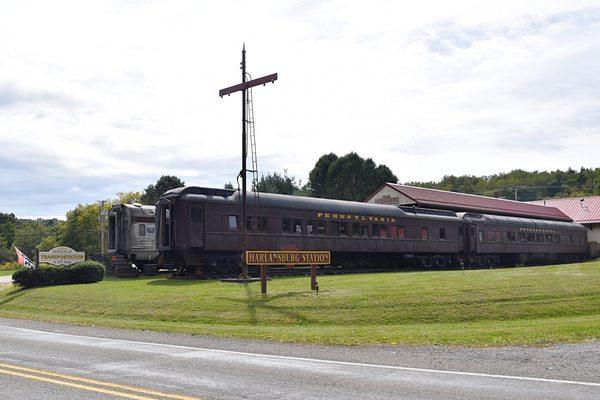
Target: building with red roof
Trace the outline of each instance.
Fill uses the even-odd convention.
[[[600,196],[587,196],[585,197],[564,198],[543,200],[530,202],[530,204],[542,205],[554,207],[560,210],[571,218],[575,222],[579,223],[585,226],[588,232],[588,240],[590,243],[590,251],[593,256],[600,256]]]
[[[469,212],[551,220],[572,222],[571,218],[557,208],[543,205],[469,194],[390,183],[386,183],[364,201],[376,204],[386,204],[450,210],[456,212]]]

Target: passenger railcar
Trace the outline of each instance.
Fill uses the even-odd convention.
[[[450,211],[420,209],[346,201],[262,193],[258,195],[248,195],[248,208],[246,224],[248,233],[248,250],[277,249],[326,250],[332,251],[333,263],[346,267],[363,266],[374,264],[396,267],[401,265],[422,267],[472,265],[491,265],[583,259],[587,251],[584,228],[576,224],[472,214],[456,214]],[[156,243],[161,262],[177,264],[189,271],[210,275],[233,275],[239,272],[241,238],[239,234],[241,198],[237,190],[185,187],[166,192],[159,200],[156,213],[157,229]],[[561,242],[553,242],[560,236]]]
[[[134,264],[141,270],[144,264],[156,262],[158,254],[156,247],[155,207],[150,205],[130,204],[117,204],[111,208],[108,214],[108,253],[114,255],[120,255],[126,260]]]

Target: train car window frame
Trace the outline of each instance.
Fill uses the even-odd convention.
[[[446,240],[446,234],[445,229],[444,227],[440,227],[439,230],[439,240]]]
[[[389,228],[389,238],[392,239],[397,239],[398,237],[398,226],[394,225],[390,225]]]
[[[203,222],[203,212],[202,208],[198,207],[191,207],[190,210],[190,222],[193,224],[202,224]]]
[[[254,218],[250,216],[247,216],[246,219],[246,231],[251,233],[254,232],[254,227],[253,220]]]
[[[360,237],[366,238],[369,236],[369,232],[368,225],[366,224],[360,224]]]
[[[302,224],[302,220],[300,219],[293,219],[292,226],[292,234],[297,235],[302,235],[303,233]]]
[[[406,237],[406,230],[405,226],[398,226],[398,239],[405,239]]]
[[[380,236],[380,225],[378,224],[370,224],[372,225],[371,232],[371,237],[375,238],[379,238]]]
[[[352,224],[352,237],[360,237],[360,224],[355,222],[353,223]]]
[[[389,237],[388,232],[388,226],[384,224],[380,224],[380,238],[385,239],[386,239]]]
[[[228,229],[231,231],[237,231],[238,229],[238,216],[236,215],[228,215]]]
[[[316,225],[316,221],[310,220],[311,221],[307,221],[307,235],[316,235],[317,233]]]
[[[485,231],[481,230],[478,230],[478,242],[483,242],[484,238],[484,234],[483,232]]]
[[[144,224],[139,224],[138,229],[138,236],[146,236],[146,225]]]
[[[286,234],[291,235],[292,233],[292,231],[293,223],[291,218],[283,218],[281,223],[282,229],[282,234]]]
[[[326,227],[326,222],[324,221],[317,221],[317,227],[316,234],[321,236],[326,235],[327,232]]]
[[[347,237],[351,235],[349,235],[349,230],[348,223],[346,222],[339,222],[339,227],[340,231],[338,235]]]
[[[429,238],[429,231],[428,227],[421,227],[421,240],[428,240]]]
[[[339,222],[337,221],[330,221],[329,226],[329,231],[331,236],[340,236],[340,231]]]
[[[267,233],[268,231],[268,218],[266,217],[256,217],[256,222],[257,232],[260,233]]]

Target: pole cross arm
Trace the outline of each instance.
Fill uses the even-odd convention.
[[[226,88],[219,90],[219,96],[222,97],[238,91],[242,91],[255,86],[264,85],[267,83],[272,83],[278,79],[278,74],[274,73],[266,76],[255,79],[239,84]]]

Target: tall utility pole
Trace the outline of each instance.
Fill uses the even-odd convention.
[[[247,90],[255,86],[264,85],[269,82],[273,83],[278,78],[277,73],[248,81],[246,79],[246,52],[244,43],[242,51],[242,60],[241,64],[242,76],[242,83],[226,88],[219,90],[219,96],[222,97],[240,91],[242,92],[242,158],[240,175],[242,179],[242,202],[241,219],[240,223],[242,255],[244,257],[247,250],[247,230],[246,226],[247,204],[247,169],[246,165],[247,155],[247,116],[246,108]],[[241,279],[245,280],[249,278],[248,271],[245,259],[243,258],[241,268],[242,267]]]

